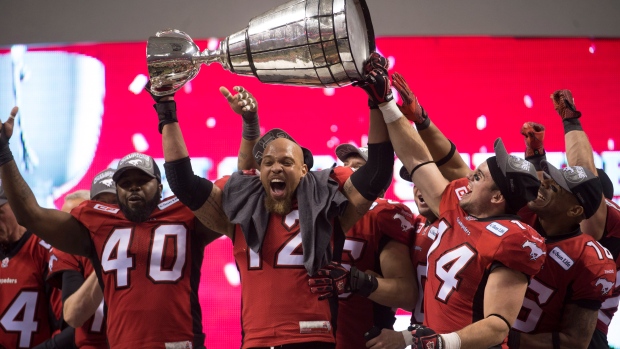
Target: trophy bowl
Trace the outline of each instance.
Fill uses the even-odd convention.
[[[159,32],[147,41],[147,65],[151,82],[151,93],[160,96],[175,92],[198,74],[201,64],[219,63],[227,70],[240,75],[254,76],[264,83],[325,87],[343,87],[363,78],[363,63],[375,49],[375,39],[369,11],[365,0],[293,0],[252,19],[246,28],[225,38],[217,49],[200,51],[189,35],[179,30],[170,29]]]

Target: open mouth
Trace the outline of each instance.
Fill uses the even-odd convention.
[[[536,201],[537,200],[538,201],[544,201],[542,202],[546,201],[546,197],[539,191],[537,197]]]
[[[272,197],[277,199],[278,198],[282,198],[285,196],[285,192],[286,184],[283,180],[279,179],[272,179],[270,182],[270,186]]]

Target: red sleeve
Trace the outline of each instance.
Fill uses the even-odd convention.
[[[61,288],[62,282],[62,272],[70,270],[82,272],[81,263],[72,255],[57,249],[53,249],[50,253],[49,266],[49,273],[47,279],[48,283],[57,288]]]
[[[525,205],[517,214],[520,218],[522,222],[531,226],[535,226],[537,219],[537,215]]]
[[[330,175],[332,179],[334,179],[339,185],[339,190],[341,190],[346,182],[352,174],[354,172],[351,168],[342,166],[339,166],[334,168],[332,174]]]
[[[408,246],[410,242],[411,236],[415,231],[415,219],[409,208],[401,203],[384,200],[379,200],[377,205],[372,210],[377,210],[375,215],[376,219],[375,223],[378,229],[383,235],[387,236],[396,241],[404,244]]]
[[[227,175],[215,181],[214,183],[220,190],[224,190],[224,187],[226,183],[230,177],[231,176]]]
[[[120,210],[117,206],[104,204],[94,201],[86,200],[78,206],[71,210],[70,214],[88,229],[91,233],[96,232],[103,222],[104,220],[104,215],[109,216],[114,215],[120,211]]]
[[[493,259],[498,262],[513,270],[519,271],[530,277],[536,275],[540,270],[545,261],[546,253],[546,247],[542,238],[533,228],[521,223],[517,224],[513,222],[506,221],[502,221],[502,224],[514,224],[516,227],[509,227],[509,231],[503,236],[501,243],[494,256]]]
[[[462,179],[455,180],[449,183],[444,190],[441,200],[439,210],[440,216],[442,216],[445,212],[449,210],[453,210],[458,204],[462,196],[469,191],[467,187],[468,183],[469,182],[467,178],[460,178]]]
[[[616,280],[616,271],[615,262],[610,258],[611,254],[600,245],[592,240],[596,244],[599,249],[596,251],[594,247],[586,246],[584,250],[584,254],[580,260],[583,264],[579,270],[578,276],[572,286],[573,292],[571,300],[593,300],[602,302],[611,297]]]
[[[605,229],[608,234],[614,232],[616,233],[611,235],[618,235],[620,238],[620,207],[614,202],[610,200],[605,199],[607,206],[607,214],[606,225]]]

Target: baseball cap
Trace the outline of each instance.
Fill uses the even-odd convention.
[[[362,157],[366,162],[368,159],[368,147],[361,147],[359,148],[351,144],[346,144],[341,144],[337,146],[335,151],[336,155],[340,161],[344,162],[349,155],[358,155]]]
[[[98,195],[104,193],[109,193],[116,194],[116,187],[113,178],[115,171],[112,169],[105,169],[97,174],[93,179],[90,189],[90,198],[91,200]]]
[[[281,129],[276,128],[269,131],[264,135],[260,138],[253,148],[253,155],[257,163],[260,165],[262,160],[265,149],[270,142],[278,138],[285,138],[299,145],[288,133]],[[302,150],[304,158],[304,162],[307,166],[310,170],[313,166],[313,157],[311,152],[306,148],[300,146]]]
[[[605,198],[612,200],[614,195],[614,188],[613,184],[611,180],[603,169],[597,168],[597,174],[602,185],[603,193]]]
[[[119,162],[116,170],[112,177],[114,182],[118,182],[123,173],[129,170],[135,169],[140,170],[153,178],[156,178],[159,183],[161,183],[161,176],[160,171],[158,167],[153,158],[145,154],[134,152],[123,157]]]
[[[574,195],[579,203],[584,209],[586,219],[591,217],[599,208],[603,195],[603,191],[601,182],[598,177],[589,170],[580,166],[571,166],[559,170],[543,159],[541,166],[545,174],[556,182],[564,189]]]
[[[507,206],[512,212],[516,212],[527,204],[527,202],[534,200],[537,196],[540,184],[534,165],[524,159],[508,154],[501,138],[497,138],[494,144],[495,155],[487,159],[487,162],[491,176],[493,180],[506,200]]]

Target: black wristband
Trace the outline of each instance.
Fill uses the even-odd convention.
[[[542,167],[541,162],[547,160],[546,157],[546,152],[542,152],[544,154],[525,157],[525,161],[526,160],[532,164],[533,164],[536,171],[543,171]]]
[[[378,104],[374,102],[370,97],[368,100],[368,105],[369,109],[379,109],[379,108]]]
[[[414,167],[410,173],[409,176],[409,178],[412,178],[415,171],[419,169],[421,167],[428,164],[435,163],[432,161],[427,161],[422,163],[421,163]]]
[[[422,114],[424,118],[424,121],[420,123],[415,122],[416,128],[419,132],[420,131],[427,129],[430,125],[430,121],[431,121],[426,112],[422,106],[420,106],[421,110],[422,110]]]
[[[256,112],[244,112],[242,115],[243,122],[242,137],[247,140],[252,141],[260,138],[260,127],[258,115]]]
[[[507,327],[509,330],[513,327],[512,326],[508,321],[506,318],[501,315],[494,313],[489,315],[488,314],[487,318],[493,316],[497,317],[503,321],[504,321],[507,326]]]
[[[166,124],[178,122],[176,111],[176,101],[166,101],[164,102],[159,102],[154,105],[154,107],[158,114],[159,122],[159,132],[162,133],[163,128]]]
[[[513,329],[512,328],[509,332],[507,343],[509,349],[519,349],[520,347],[520,337],[521,333]]]
[[[580,119],[574,118],[570,118],[572,119],[565,119],[563,120],[564,132],[565,134],[572,131],[583,131],[583,129],[579,120]]]
[[[367,297],[378,288],[378,280],[373,276],[365,273],[361,271],[355,267],[351,267],[350,273],[350,280],[351,291],[356,293],[364,297]]]
[[[9,147],[8,143],[7,141],[6,145],[0,145],[0,166],[1,166],[13,160],[14,160],[13,155]]]
[[[448,141],[450,142],[451,146],[449,153],[445,156],[439,160],[435,162],[437,167],[439,167],[447,163],[454,155],[456,151],[456,147],[454,143],[449,140]]]

